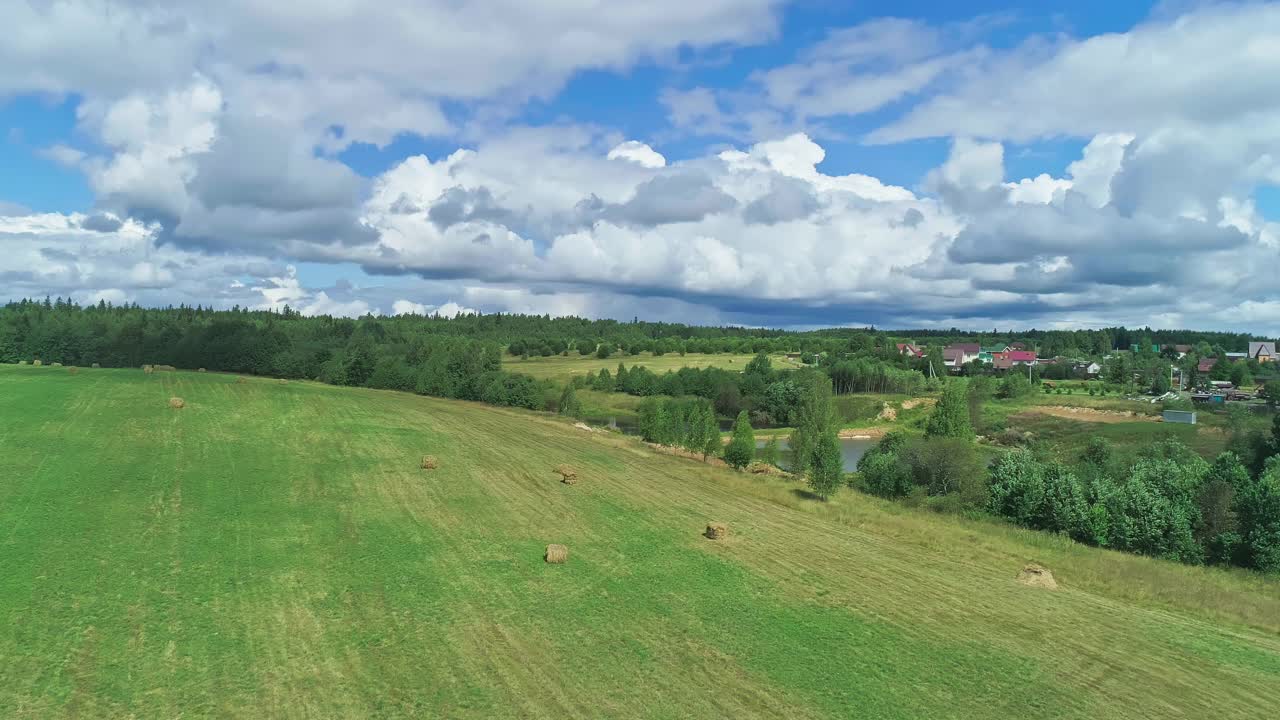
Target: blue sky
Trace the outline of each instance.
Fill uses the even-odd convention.
[[[1069,3],[833,3],[810,0],[670,0],[584,12],[570,1],[457,3],[392,1],[372,12],[337,3],[279,10],[250,3],[211,11],[196,1],[19,3],[12,16],[21,40],[0,49],[0,270],[10,296],[56,294],[91,301],[293,307],[312,313],[512,311],[767,325],[1070,326],[1224,326],[1280,334],[1280,301],[1270,282],[1280,241],[1280,57],[1274,49],[1280,6],[1264,2]],[[1255,268],[1245,277],[1216,268]]]

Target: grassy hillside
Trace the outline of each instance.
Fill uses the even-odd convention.
[[[580,431],[555,418],[402,394],[203,374],[3,366],[0,380],[0,716],[484,717],[1260,718],[1280,710],[1280,584],[1246,574],[1186,567],[1086,548],[1054,538],[981,522],[921,515],[850,492],[825,505],[806,500],[782,479],[765,480],[654,453],[628,438]],[[1063,588],[1056,592],[1019,585],[1013,576],[1033,559],[1052,568]],[[730,524],[731,538],[713,543],[698,535],[710,519]],[[542,550],[553,541],[570,547],[566,565],[543,564]],[[580,484],[563,486],[551,469],[561,462],[578,467]],[[437,471],[417,468],[424,452],[441,458]],[[166,405],[173,394],[188,401],[181,411]]]

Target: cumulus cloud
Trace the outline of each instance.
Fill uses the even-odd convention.
[[[442,317],[451,318],[466,314],[474,314],[478,312],[472,308],[465,307],[453,301],[449,301],[437,306],[419,303],[403,299],[399,299],[392,304],[392,315],[416,315],[425,316],[438,315]]]
[[[660,168],[666,165],[666,158],[646,144],[636,141],[626,141],[614,147],[606,156],[610,159],[620,159],[636,163],[647,168]]]
[[[967,136],[1024,141],[1060,136],[1089,137],[1102,133],[1150,134],[1170,127],[1256,127],[1256,131],[1274,136],[1280,114],[1280,50],[1273,40],[1280,31],[1280,7],[1270,3],[1208,4],[1184,14],[1151,20],[1126,33],[1114,33],[1082,39],[1034,39],[1010,51],[989,53],[950,88],[911,109],[901,118],[873,134],[874,139],[887,142],[924,137]]]

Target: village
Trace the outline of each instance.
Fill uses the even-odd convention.
[[[941,367],[944,372],[955,375],[1007,374],[1014,371],[1025,372],[1031,382],[1039,382],[1047,392],[1055,389],[1055,380],[1102,380],[1116,385],[1136,387],[1148,386],[1152,395],[1185,392],[1191,401],[1204,403],[1246,402],[1265,397],[1264,382],[1280,376],[1280,363],[1276,363],[1276,343],[1268,339],[1248,342],[1247,350],[1239,352],[1228,351],[1212,354],[1201,352],[1212,349],[1185,344],[1151,344],[1146,347],[1136,344],[1093,358],[1055,356],[1043,357],[1021,340],[1002,345],[984,346],[979,343],[953,343],[940,347]],[[928,362],[929,348],[909,342],[896,343],[898,354],[923,363],[927,374],[935,364]]]

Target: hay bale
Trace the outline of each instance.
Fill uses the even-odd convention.
[[[280,385],[285,385],[289,382],[285,379],[278,379],[277,382]]]
[[[549,544],[546,549],[544,556],[545,561],[550,564],[562,564],[567,561],[568,551],[566,546],[559,544]]]
[[[33,366],[38,367],[43,365],[42,361],[39,359],[35,359],[32,364]]]
[[[772,474],[774,470],[772,465],[768,463],[758,461],[754,461],[748,465],[747,469],[750,474]]]
[[[1037,587],[1050,590],[1054,590],[1058,589],[1058,585],[1052,573],[1046,568],[1037,564],[1032,563],[1025,566],[1019,573],[1017,577],[1017,582],[1033,587]]]
[[[95,362],[91,364],[91,368],[94,369],[100,369],[100,364]]]
[[[176,409],[181,409],[185,407],[185,402],[182,398],[178,397],[171,397],[168,402],[170,407]]]
[[[439,462],[437,457],[432,455],[423,455],[421,462],[421,469],[430,470],[436,470],[439,466]]]
[[[169,365],[154,365],[153,368],[156,371],[176,372],[176,367]]]
[[[237,377],[235,381],[236,384],[244,384],[248,381],[243,377]]]
[[[154,366],[149,364],[143,364],[142,368],[145,374],[152,374],[154,371]]]
[[[68,366],[68,373],[73,375],[78,374],[79,370],[79,368],[74,366],[70,366],[69,368]]]
[[[576,470],[570,466],[561,464],[555,468],[555,472],[560,475],[561,475],[563,483],[571,485],[577,483],[578,477]]]
[[[24,360],[21,360],[17,363],[20,365],[28,365],[28,361]]]
[[[704,534],[706,538],[713,540],[718,540],[727,537],[728,532],[728,528],[726,524],[718,522],[710,522],[706,527]]]
[[[49,366],[54,367],[62,367],[63,365],[62,363],[58,362],[54,362]]]
[[[206,368],[202,367],[196,369],[198,373],[203,373],[207,372]]]

